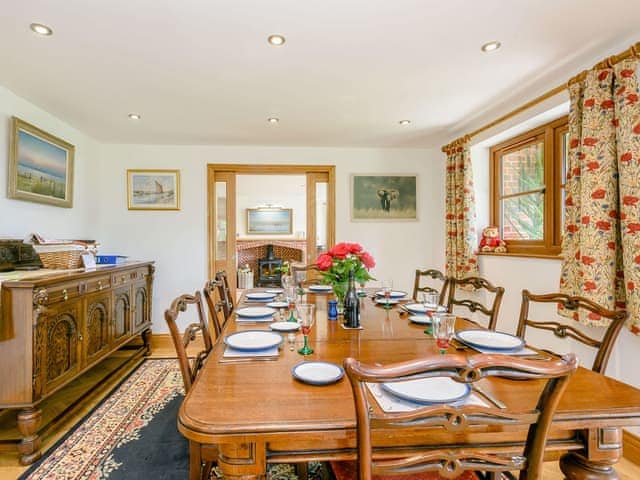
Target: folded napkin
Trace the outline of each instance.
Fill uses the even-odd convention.
[[[223,355],[224,358],[251,357],[259,357],[278,356],[278,346],[274,346],[266,349],[260,350],[249,351],[245,350],[240,350],[227,346]]]
[[[367,387],[374,397],[381,409],[386,412],[408,412],[425,407],[425,405],[400,398],[382,389],[381,384],[375,383],[366,383]],[[450,404],[455,406],[466,405],[477,405],[483,407],[491,406],[473,392],[463,400]]]

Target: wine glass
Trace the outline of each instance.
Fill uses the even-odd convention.
[[[296,321],[294,314],[294,309],[296,308],[297,292],[297,287],[293,284],[289,284],[285,289],[285,298],[288,304],[288,308],[290,315],[287,321],[292,322]]]
[[[304,337],[304,343],[302,348],[298,350],[298,353],[304,355],[308,355],[314,352],[308,345],[308,336],[311,330],[311,328],[315,320],[315,305],[311,304],[298,304],[296,308],[298,315],[298,322],[300,323],[302,332]]]
[[[454,331],[456,316],[450,313],[437,312],[432,315],[433,327],[433,335],[436,340],[436,342],[441,354],[445,353],[449,346],[449,343],[454,333]]]
[[[382,283],[382,289],[385,300],[385,303],[383,307],[386,310],[392,308],[389,302],[391,297],[391,293],[393,288],[393,281],[391,280],[383,280]]]
[[[429,291],[420,292],[420,296],[419,298],[425,309],[425,315],[428,317],[432,317],[434,313],[438,311],[439,294],[434,292]],[[432,334],[432,327],[430,326],[423,332],[427,334]]]

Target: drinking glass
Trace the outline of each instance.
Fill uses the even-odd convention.
[[[294,315],[294,309],[296,308],[297,292],[297,287],[292,284],[285,287],[285,298],[288,304],[288,308],[290,313],[290,317],[286,321],[293,322],[297,321]]]
[[[385,299],[385,303],[383,307],[386,311],[392,307],[389,302],[391,295],[391,294],[393,287],[393,281],[391,280],[383,280],[382,283],[382,289],[384,296]]]
[[[439,299],[439,294],[432,292],[420,292],[419,299],[423,305],[425,309],[425,315],[432,318],[437,311]],[[427,334],[432,334],[432,327],[430,326],[423,332]]]
[[[308,345],[308,336],[311,330],[311,328],[315,320],[315,305],[311,304],[298,304],[296,308],[298,314],[298,318],[304,338],[304,343],[302,348],[298,350],[298,353],[304,355],[308,355],[314,352]]]
[[[448,348],[451,339],[454,333],[454,331],[456,316],[450,313],[437,313],[432,314],[433,328],[433,335],[436,340],[436,342],[441,354],[444,354]]]

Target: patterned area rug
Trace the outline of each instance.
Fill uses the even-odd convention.
[[[86,480],[151,478],[155,480],[188,479],[188,442],[177,430],[176,421],[177,413],[183,397],[183,385],[177,361],[173,359],[152,359],[144,362],[119,386],[43,457],[21,476],[21,480],[45,479],[50,480]],[[298,480],[292,465],[285,464],[270,466],[268,475],[271,480]],[[325,472],[320,464],[310,464],[309,477],[314,480],[322,478]]]

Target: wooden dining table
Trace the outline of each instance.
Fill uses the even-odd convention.
[[[295,344],[290,344],[286,332],[276,360],[244,360],[236,362],[221,362],[226,347],[224,337],[243,330],[269,330],[269,323],[240,323],[230,319],[180,408],[178,420],[179,431],[190,441],[190,479],[200,478],[201,449],[218,445],[218,465],[226,478],[264,477],[268,463],[338,460],[356,459],[356,417],[351,388],[346,377],[331,385],[309,385],[294,379],[292,369],[299,363],[309,361],[326,361],[341,365],[345,358],[354,357],[366,363],[385,364],[413,359],[438,352],[434,339],[425,330],[425,326],[411,322],[398,305],[388,311],[374,303],[370,296],[361,299],[361,330],[343,329],[340,320],[327,320],[327,294],[307,294],[301,301],[316,304],[316,322],[308,339],[315,353],[303,357],[296,351],[302,344],[302,334],[295,335]],[[622,455],[622,427],[640,425],[640,390],[616,380],[580,367],[573,375],[554,416],[547,446],[547,458],[556,460],[561,454],[560,467],[568,479],[593,480],[618,478],[613,466]],[[534,407],[539,393],[533,382],[515,382],[499,378],[480,380],[481,387],[509,407],[527,405]],[[526,439],[526,429],[507,428],[475,433],[472,440],[478,444],[499,440],[517,452],[521,452]],[[435,432],[430,437],[434,447],[448,444],[447,432]],[[469,319],[457,318],[456,330],[480,327]],[[450,344],[449,351],[471,355],[473,350]],[[246,303],[244,295],[238,307]]]

